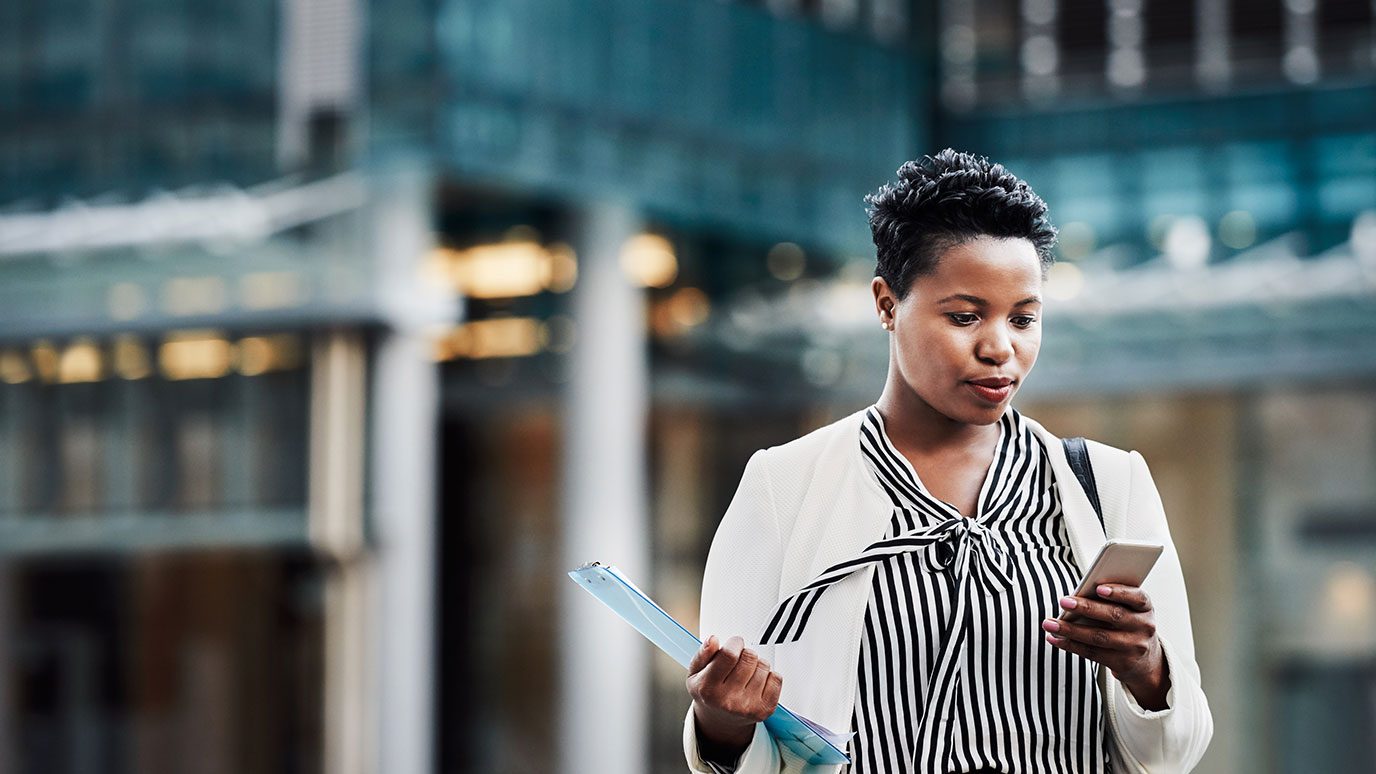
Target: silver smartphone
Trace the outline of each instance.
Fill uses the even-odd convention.
[[[1140,587],[1164,549],[1161,544],[1125,539],[1110,539],[1104,544],[1074,593],[1076,597],[1097,598],[1096,587],[1102,583],[1115,583]],[[1082,616],[1075,610],[1062,609],[1058,620],[1072,622]]]

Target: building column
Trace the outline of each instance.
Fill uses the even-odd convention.
[[[459,309],[450,289],[425,285],[419,267],[432,248],[433,182],[422,166],[398,166],[375,183],[369,228],[376,271],[378,300],[387,325],[374,341],[369,379],[369,512],[375,538],[374,613],[368,618],[376,624],[377,767],[375,771],[387,774],[426,774],[434,770],[435,684],[436,473],[439,412],[439,372],[432,356],[433,329],[453,323]]]
[[[592,559],[617,566],[644,587],[650,583],[645,428],[648,403],[648,373],[644,293],[620,268],[622,246],[640,228],[636,216],[625,206],[603,203],[586,210],[574,245],[579,259],[579,276],[572,303],[576,332],[566,396],[566,433],[563,454],[563,553],[559,574]],[[559,760],[566,773],[640,774],[648,769],[650,672],[649,650],[639,634],[566,578],[560,581],[561,685],[559,704]]]

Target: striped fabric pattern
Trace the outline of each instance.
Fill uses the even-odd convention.
[[[826,589],[863,567],[876,564],[862,637],[850,763],[843,774],[906,774],[910,772],[1111,772],[1096,663],[1045,643],[1040,621],[1059,614],[1058,598],[1072,592],[1079,579],[1045,447],[1011,406],[1001,418],[995,456],[982,484],[975,515],[969,518],[929,493],[910,464],[890,442],[877,407],[870,406],[861,429],[861,448],[869,468],[894,506],[886,534],[858,556],[828,568],[808,584],[777,605],[760,642],[785,643],[804,638],[812,609]],[[709,763],[718,774],[729,774],[735,767]]]
[[[894,504],[887,537],[920,533],[959,518],[967,528],[948,530],[946,540],[880,564],[873,578],[861,649],[850,773],[945,772],[1109,772],[1105,725],[1096,677],[1098,664],[1045,643],[1040,621],[1059,613],[1058,598],[1073,591],[1078,577],[1045,449],[1011,406],[999,421],[1000,437],[972,519],[932,495],[886,435],[878,408],[871,406],[862,427],[861,442],[866,461]],[[932,553],[955,558],[935,573],[928,559]],[[1005,587],[1001,571],[1011,580]]]

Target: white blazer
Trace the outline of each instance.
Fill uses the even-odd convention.
[[[774,607],[832,564],[854,556],[882,537],[892,506],[861,456],[860,433],[863,409],[793,441],[758,451],[749,459],[736,492],[716,532],[705,567],[701,603],[701,637],[739,635],[784,677],[781,704],[835,731],[848,731],[856,694],[857,661],[874,565],[869,566],[832,586],[816,605],[806,635],[796,642],[761,647],[757,642]],[[1142,587],[1152,601],[1157,632],[1169,670],[1168,708],[1145,711],[1107,667],[1099,670],[1099,682],[1106,708],[1115,772],[1188,772],[1199,762],[1212,738],[1213,724],[1195,655],[1185,584],[1160,498],[1142,455],[1087,440],[1109,535],[1161,543],[1166,548]],[[1106,539],[1103,527],[1067,461],[1061,440],[1024,415],[1023,419],[1043,441],[1049,454],[1076,563],[1082,573]],[[737,765],[738,774],[834,774],[839,765],[810,765],[776,744],[759,723],[753,740]],[[683,734],[685,756],[691,771],[712,774],[699,755],[693,712],[689,706]]]

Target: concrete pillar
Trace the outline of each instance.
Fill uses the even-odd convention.
[[[614,204],[600,204],[588,210],[575,243],[580,267],[573,305],[576,334],[566,398],[566,436],[563,454],[564,534],[561,573],[591,559],[617,565],[645,588],[649,583],[648,512],[646,502],[645,422],[648,392],[644,293],[620,270],[620,249],[640,226],[630,209]],[[639,634],[565,578],[559,582],[561,622],[560,763],[566,773],[639,774],[648,770],[649,650]]]
[[[373,511],[377,533],[379,597],[375,618],[381,638],[378,649],[379,741],[380,763],[376,771],[400,774],[427,774],[433,770],[433,685],[437,676],[432,644],[434,639],[435,517],[435,440],[438,418],[438,374],[430,359],[428,342],[417,336],[394,332],[383,336],[375,353],[372,411]]]
[[[431,333],[434,328],[452,323],[459,309],[449,289],[425,286],[417,269],[432,247],[433,192],[424,168],[412,166],[391,171],[375,184],[370,231],[376,265],[378,301],[388,325],[375,339],[369,381],[370,472],[369,509],[376,535],[375,612],[369,619],[376,622],[377,771],[389,774],[424,774],[434,770],[435,596],[435,487],[440,376],[432,358]]]

